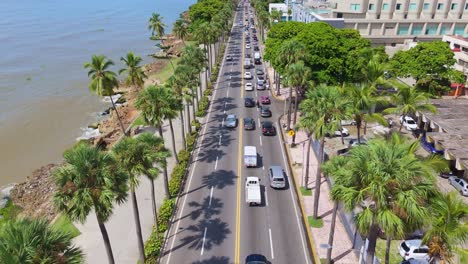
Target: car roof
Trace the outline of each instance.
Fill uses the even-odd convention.
[[[245,97],[245,100],[253,100],[253,98],[251,97]]]
[[[261,106],[262,110],[269,110],[269,107],[267,106],[262,106],[262,108]]]
[[[424,245],[422,245],[422,240],[418,239],[413,239],[415,240],[408,240],[402,241],[411,248],[417,248],[421,247],[426,248],[428,247]]]
[[[253,121],[254,119],[250,117],[246,117],[245,116],[244,121]]]
[[[229,114],[228,113],[227,118],[234,118],[237,116],[234,114]]]
[[[264,126],[273,126],[273,123],[270,121],[263,121],[262,124]]]
[[[261,98],[268,98],[270,97],[266,95],[262,95]]]

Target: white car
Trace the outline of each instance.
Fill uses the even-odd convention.
[[[468,196],[468,182],[461,178],[459,178],[455,176],[450,176],[448,180],[451,185],[464,196]]]
[[[416,130],[418,127],[417,123],[415,121],[412,117],[408,116],[405,116],[403,121],[403,116],[401,116],[400,119],[400,123],[404,126],[406,130],[410,131],[411,130]]]
[[[416,259],[429,261],[430,257],[428,254],[429,249],[426,245],[422,245],[422,240],[416,239],[414,240],[408,240],[402,241],[400,245],[399,246],[399,251],[400,255],[405,259],[403,260]]]
[[[246,44],[245,47],[246,49],[250,49],[251,48],[250,44]]]
[[[252,75],[251,72],[247,72],[247,70],[244,74],[244,79],[252,79]]]
[[[342,128],[341,132],[338,130],[337,129],[334,133],[335,136],[339,136],[343,135],[344,137],[349,136],[349,130],[346,128]]]
[[[245,86],[245,90],[248,91],[253,91],[254,89],[253,84],[251,83],[246,83]]]

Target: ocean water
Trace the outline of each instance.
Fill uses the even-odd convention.
[[[89,92],[87,72],[83,67],[84,62],[90,61],[92,54],[103,54],[115,62],[115,71],[121,68],[120,58],[130,51],[142,56],[145,62],[152,61],[147,55],[155,51],[154,42],[149,40],[150,33],[147,27],[147,22],[152,13],[156,12],[162,15],[167,26],[166,32],[170,32],[173,23],[195,0],[25,0],[1,0],[0,5],[0,170],[0,186],[7,183],[23,181],[34,170],[43,165],[61,160],[63,151],[73,145],[75,139],[83,134],[82,128],[97,120],[98,113],[106,109],[106,104],[99,98]]]

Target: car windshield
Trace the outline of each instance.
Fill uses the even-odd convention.
[[[407,123],[410,124],[416,124],[415,121],[410,119],[411,120],[407,120]]]
[[[233,116],[228,116],[226,120],[230,122],[234,121],[237,119]]]
[[[272,123],[264,123],[263,126],[265,128],[271,128],[272,127]]]
[[[282,182],[284,182],[284,178],[274,178],[273,181]]]

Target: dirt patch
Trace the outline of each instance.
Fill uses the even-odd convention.
[[[43,217],[50,221],[58,214],[54,207],[52,201],[53,194],[56,188],[51,175],[53,169],[59,166],[58,164],[48,164],[33,172],[32,176],[28,177],[27,181],[16,185],[15,186],[10,193],[12,202],[21,209],[20,217],[28,217],[30,218]]]

